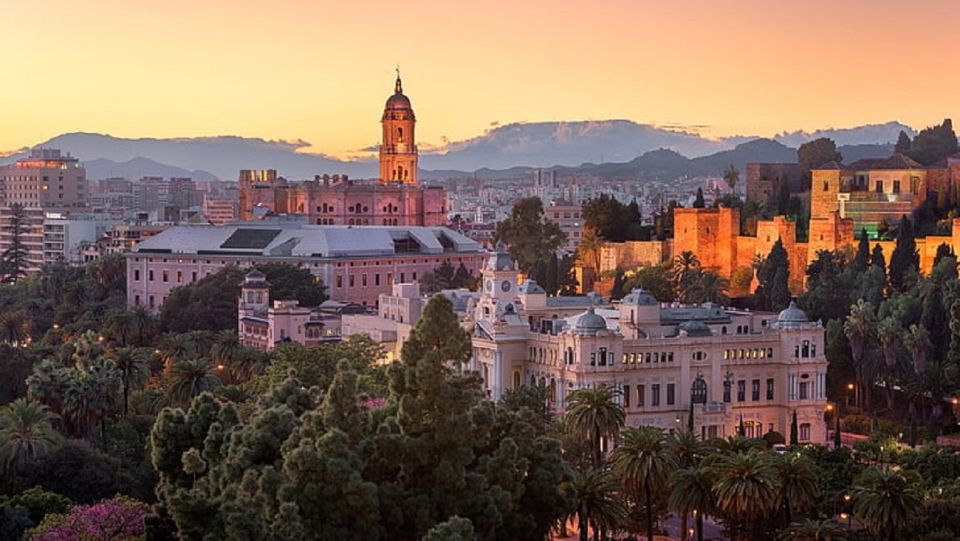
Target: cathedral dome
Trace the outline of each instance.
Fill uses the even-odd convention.
[[[385,109],[388,111],[392,110],[396,111],[397,110],[412,111],[412,106],[408,97],[403,94],[402,84],[398,71],[395,86],[395,93],[386,100]]]

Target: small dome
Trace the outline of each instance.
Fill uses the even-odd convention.
[[[520,286],[520,292],[528,294],[544,294],[545,290],[533,279],[526,279]]]
[[[805,312],[798,307],[794,301],[791,301],[789,306],[779,313],[777,321],[779,328],[795,328],[805,323],[809,323],[809,320]]]
[[[678,334],[682,333],[688,336],[698,337],[711,336],[712,332],[708,326],[704,323],[699,321],[686,321],[677,326]]]
[[[585,312],[575,317],[572,326],[575,333],[582,334],[595,335],[597,332],[607,330],[607,322],[603,317],[595,313],[594,308],[592,307]]]
[[[265,274],[260,271],[255,269],[247,273],[244,280],[251,281],[264,281],[266,278]]]
[[[659,304],[659,301],[651,294],[645,290],[637,288],[639,289],[634,289],[622,299],[621,303],[627,305],[654,306]]]
[[[485,265],[486,270],[500,271],[507,270],[516,270],[515,264],[508,252],[506,250],[502,240],[496,244],[496,250],[488,259]]]

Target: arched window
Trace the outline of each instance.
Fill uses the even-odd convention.
[[[697,404],[706,404],[707,400],[707,385],[704,379],[698,376],[694,381],[692,385],[691,396],[692,403]]]

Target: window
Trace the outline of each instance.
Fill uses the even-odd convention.
[[[623,385],[623,390],[624,408],[630,408],[631,395],[630,392],[630,385]]]
[[[667,384],[666,393],[666,399],[667,405],[675,405],[675,384],[669,383],[671,384]]]
[[[811,432],[811,425],[808,423],[801,423],[799,426],[799,441],[809,441]]]
[[[731,403],[731,386],[732,388],[731,382],[728,380],[723,382],[723,403]]]
[[[823,191],[829,191],[829,182],[825,181],[823,183]]]
[[[738,380],[737,385],[738,398],[738,402],[745,401],[746,380]]]
[[[182,283],[183,281],[183,275],[182,271],[177,271],[177,275],[176,279],[177,283]]]
[[[810,382],[801,382],[799,385],[799,399],[804,400],[810,398],[809,394],[809,390]]]
[[[377,286],[381,285],[380,284],[380,275],[379,273],[375,273],[374,276],[374,284]]]
[[[352,275],[352,274],[348,276],[348,281],[350,289],[351,288],[355,287],[355,275]]]
[[[148,273],[148,280],[152,282],[153,280],[154,282],[154,272],[153,270],[149,270]]]
[[[606,348],[601,347],[600,349],[599,356],[599,362],[600,366],[606,366],[607,364],[607,354],[606,356],[607,351]]]
[[[363,287],[366,287],[368,285],[367,274],[365,273],[361,275],[361,283]]]
[[[337,275],[335,279],[337,289],[338,288],[342,288],[343,286],[343,276],[341,275]]]
[[[893,193],[898,194],[900,193],[901,189],[900,181],[898,180],[894,180],[893,183]]]
[[[883,193],[883,181],[879,180],[875,182],[875,192],[879,193]]]
[[[596,366],[596,353],[591,353],[590,359],[591,357],[590,365],[592,366]]]
[[[751,395],[752,401],[760,401],[760,379],[753,379],[751,386]]]
[[[707,400],[707,385],[703,378],[699,377],[693,382],[691,396],[692,403],[697,404],[706,404]]]
[[[166,283],[169,281],[169,272],[165,270],[163,271],[162,272],[162,280],[165,284]]]
[[[645,405],[645,385],[637,385],[637,406],[641,408]]]
[[[651,405],[655,407],[660,405],[660,384],[651,384],[651,394],[652,396],[651,401]]]
[[[140,281],[140,271],[139,269],[135,269],[134,272],[134,281]]]
[[[766,400],[774,400],[774,379],[768,378],[766,382]]]

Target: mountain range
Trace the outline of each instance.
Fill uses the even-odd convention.
[[[605,178],[627,175],[663,179],[685,176],[716,175],[731,162],[740,168],[749,161],[779,162],[796,160],[796,146],[820,136],[835,139],[848,162],[861,157],[887,157],[901,129],[913,137],[915,130],[898,122],[810,132],[783,132],[770,139],[742,136],[711,139],[686,130],[665,128],[623,120],[515,123],[496,127],[479,136],[422,152],[420,163],[423,178],[505,175],[540,168],[595,174]],[[377,159],[343,160],[304,151],[310,144],[303,141],[278,141],[232,136],[189,138],[119,138],[108,135],[82,132],[64,134],[38,144],[45,147],[58,148],[82,159],[89,178],[160,176],[188,176],[198,179],[236,179],[240,169],[275,169],[286,178],[303,179],[326,173],[342,173],[358,179],[377,176]],[[10,162],[27,154],[25,149],[0,158],[0,163]]]

